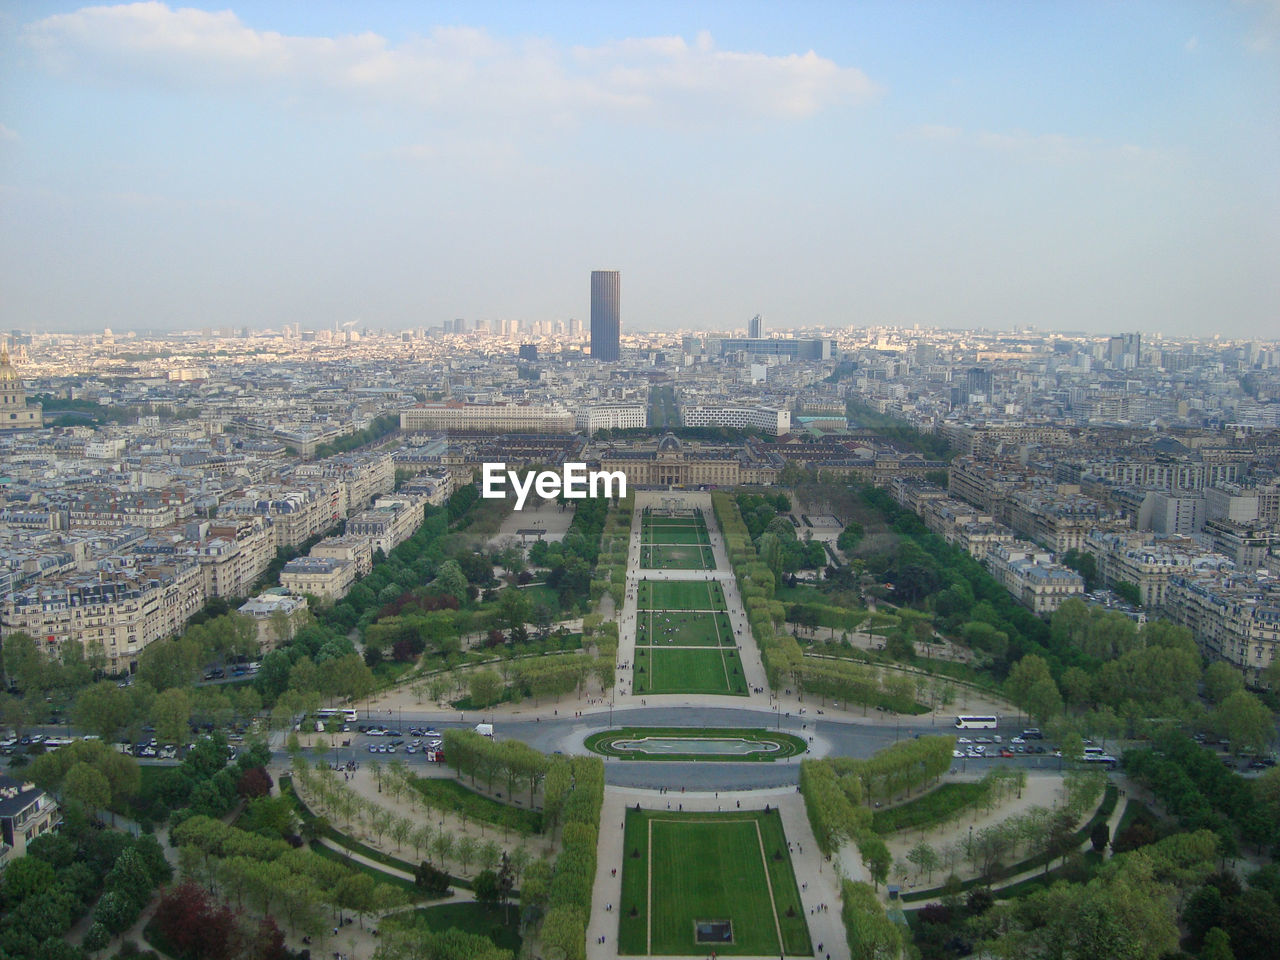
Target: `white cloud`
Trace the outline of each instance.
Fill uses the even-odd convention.
[[[301,93],[341,93],[417,104],[435,109],[521,115],[560,123],[593,112],[653,115],[721,112],[803,118],[830,107],[864,102],[878,91],[864,72],[810,52],[780,56],[717,49],[709,33],[699,33],[691,45],[681,37],[630,38],[594,47],[565,48],[538,38],[507,40],[475,28],[441,27],[396,45],[374,32],[334,37],[290,36],[247,26],[233,11],[210,12],[149,2],[86,8],[40,20],[26,27],[24,39],[53,65],[69,71],[85,71],[132,80],[183,83],[202,88],[245,84],[291,96]]]

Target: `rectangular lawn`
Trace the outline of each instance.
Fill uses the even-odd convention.
[[[640,612],[636,641],[637,646],[734,646],[732,627],[727,614],[721,613],[658,610]]]
[[[737,811],[721,813],[686,813],[628,810],[626,820],[619,939],[619,952],[625,955],[709,956],[712,951],[724,956],[761,955],[812,955],[812,946],[778,811]],[[695,925],[702,921],[728,921],[732,926],[732,943],[698,943]]]
[[[738,652],[735,648],[704,649],[648,647],[637,646],[634,681],[635,694],[722,694],[747,696],[747,688]]]
[[[715,569],[715,562],[711,547],[703,545],[646,545],[641,547],[641,566],[650,569],[681,569],[706,570]]]
[[[715,581],[646,581],[641,582],[638,603],[641,610],[713,610],[722,611],[726,609],[722,585]]]

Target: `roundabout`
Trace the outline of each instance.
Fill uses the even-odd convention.
[[[766,762],[798,756],[806,752],[807,746],[802,738],[789,734],[761,729],[632,727],[590,734],[584,742],[584,748],[608,758],[626,760]]]

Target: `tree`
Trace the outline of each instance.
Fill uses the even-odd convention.
[[[468,582],[458,561],[453,559],[448,559],[441,563],[436,572],[436,576],[433,584],[440,592],[454,597],[461,603],[465,603],[468,598]]]
[[[491,869],[485,869],[476,875],[473,882],[473,889],[477,901],[490,906],[497,903],[501,897],[501,890],[497,874]]]
[[[1214,927],[1207,932],[1204,939],[1204,945],[1200,955],[1202,960],[1235,960],[1235,955],[1230,946],[1230,938],[1226,931],[1219,927]]]
[[[1244,689],[1243,677],[1235,667],[1224,661],[1215,661],[1206,668],[1203,674],[1203,681],[1207,697],[1213,704],[1218,705],[1224,702],[1231,694]]]
[[[67,772],[63,780],[62,789],[64,798],[81,803],[91,813],[96,813],[107,808],[111,801],[111,787],[106,775],[88,763],[82,761],[74,764]]]
[[[1246,750],[1262,751],[1267,748],[1275,736],[1274,718],[1271,713],[1256,697],[1244,690],[1238,690],[1226,697],[1214,713],[1215,726],[1229,738],[1232,751],[1237,754]]]
[[[100,922],[94,921],[86,932],[82,944],[85,950],[95,952],[102,950],[109,946],[111,938],[111,932]]]
[[[157,739],[166,744],[177,744],[183,742],[189,733],[189,723],[191,716],[191,699],[187,689],[172,688],[157,694],[152,707],[152,718],[156,728]]]
[[[490,669],[482,669],[472,672],[469,678],[469,689],[473,706],[477,709],[484,709],[497,701],[504,686],[501,675],[497,671]]]
[[[140,910],[126,895],[109,889],[99,900],[94,912],[94,921],[103,925],[111,934],[119,934],[129,927],[137,917]]]
[[[478,844],[475,838],[467,834],[463,834],[457,841],[455,847],[455,857],[461,865],[464,874],[468,871],[470,864],[474,859],[478,850]]]
[[[78,694],[72,713],[76,726],[88,730],[109,742],[114,741],[119,731],[127,727],[133,718],[134,701],[129,691],[110,681],[102,681],[86,688]]]
[[[907,860],[920,870],[927,871],[930,883],[932,871],[939,866],[939,856],[934,848],[922,840],[907,853]]]

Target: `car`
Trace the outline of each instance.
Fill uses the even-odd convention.
[[[1000,752],[1000,756],[1003,758],[1011,758],[1016,755],[1010,750],[1006,749],[1002,749]]]
[[[29,743],[33,745],[39,744],[45,741],[46,737],[42,734],[33,734],[30,738]]]
[[[396,739],[390,742],[390,746],[395,747],[401,746],[406,742],[402,739]]]
[[[965,756],[965,752],[956,748],[953,752],[953,758],[961,758]]]
[[[418,751],[418,747],[411,744],[405,748],[406,752],[410,754],[414,754]]]
[[[1039,729],[1040,728],[1027,728],[1021,734],[1024,739],[1029,740],[1033,739],[1038,740],[1043,739],[1043,735]]]
[[[983,736],[975,738],[975,742],[981,744],[989,744],[994,742],[991,738]]]
[[[975,759],[983,757],[982,755],[974,749],[969,749],[966,753],[966,757]]]
[[[368,736],[373,737],[380,737],[385,735],[386,731],[379,728],[370,728],[365,731]]]
[[[389,745],[385,748],[387,753],[394,753],[398,750],[395,745]]]
[[[1010,741],[1010,743],[1016,745],[1025,744],[1025,738],[1018,736],[1014,736]]]
[[[986,747],[980,744],[975,744],[971,749],[976,753],[984,755],[986,751]]]
[[[400,730],[387,729],[385,732],[387,736],[396,737],[400,736]]]
[[[998,744],[1002,743],[1002,737],[999,735],[992,735],[992,742]]]
[[[1033,748],[1033,752],[1037,754],[1044,754],[1046,751],[1045,747],[1037,745]]]
[[[428,728],[424,731],[423,736],[438,737],[439,733],[433,728]]]
[[[959,744],[968,744],[972,742],[969,738],[960,737],[955,741]]]
[[[368,744],[368,752],[372,754],[378,752],[378,744]]]

